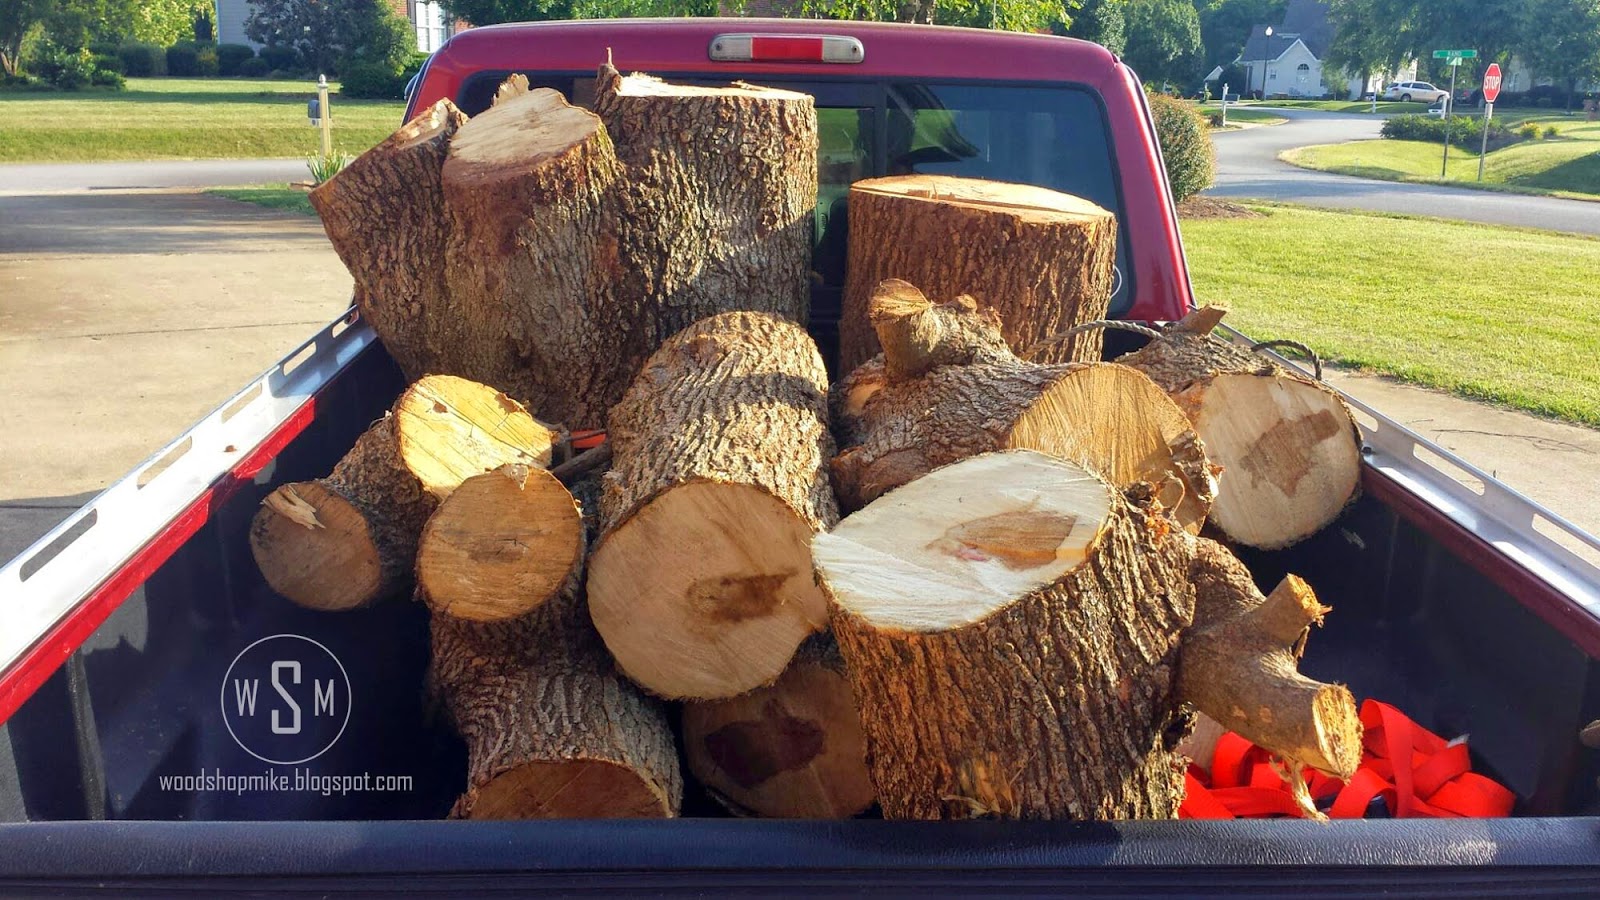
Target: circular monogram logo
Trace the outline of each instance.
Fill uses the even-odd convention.
[[[239,746],[254,757],[270,764],[295,765],[311,761],[328,750],[341,736],[349,720],[351,693],[348,676],[339,660],[322,644],[300,635],[282,634],[263,638],[249,645],[235,658],[224,677],[221,692],[221,705],[226,728]]]

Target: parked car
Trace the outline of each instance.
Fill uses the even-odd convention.
[[[1448,97],[1449,92],[1444,89],[1437,88],[1430,83],[1413,81],[1396,83],[1387,89],[1384,96],[1386,100],[1398,100],[1404,102],[1420,101],[1432,104]]]

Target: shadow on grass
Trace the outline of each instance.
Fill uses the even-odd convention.
[[[1557,165],[1538,173],[1512,178],[1508,183],[1519,186],[1560,191],[1589,191],[1600,190],[1600,150]]]

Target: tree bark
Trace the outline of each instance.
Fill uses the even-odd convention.
[[[1217,496],[1208,521],[1232,542],[1265,549],[1283,548],[1310,536],[1332,522],[1355,499],[1359,486],[1361,462],[1359,430],[1348,408],[1335,391],[1320,382],[1278,366],[1265,357],[1210,334],[1223,311],[1209,308],[1195,312],[1141,349],[1116,360],[1148,374],[1186,412],[1212,461],[1222,467]]]
[[[482,624],[435,613],[432,619],[431,687],[469,750],[468,787],[452,811],[452,817],[480,819],[672,817],[678,813],[682,792],[677,753],[663,707],[617,675],[585,613],[581,594],[569,590],[517,619]]]
[[[521,617],[561,593],[575,591],[585,548],[582,514],[572,495],[551,473],[524,465],[508,465],[467,479],[439,505],[422,530],[416,560],[417,585],[435,613],[476,621],[496,621]]]
[[[864,738],[844,664],[832,636],[818,635],[804,642],[783,675],[772,685],[729,699],[685,703],[681,725],[688,768],[725,806],[740,814],[782,818],[849,818],[870,808],[875,796],[866,765]]]
[[[430,376],[417,381],[400,396],[389,414],[370,428],[325,479],[283,485],[267,497],[252,524],[250,539],[255,560],[272,590],[300,605],[323,611],[358,608],[409,588],[420,532],[440,502],[465,479],[507,463],[544,466],[560,433],[534,419],[523,407],[492,388],[452,376]]]
[[[1217,487],[1204,450],[1183,413],[1150,379],[1130,368],[1109,363],[1041,365],[1020,361],[1006,348],[990,312],[978,312],[962,301],[934,307],[910,284],[891,279],[879,286],[870,312],[885,354],[854,372],[835,391],[835,424],[846,446],[830,466],[841,508],[850,512],[936,468],[976,454],[1005,449],[1034,449],[1084,465],[1120,488],[1142,481],[1152,484],[1154,495],[1184,529],[1198,534]]]
[[[840,333],[840,371],[852,371],[879,351],[878,337],[869,323],[868,306],[875,287],[886,278],[905,279],[932,296],[952,298],[966,293],[999,313],[1004,337],[1018,354],[1074,325],[1105,316],[1113,284],[1116,236],[1115,216],[1086,200],[1037,187],[943,176],[911,175],[860,181],[851,187],[848,268]],[[1098,361],[1101,354],[1101,334],[1093,330],[1042,349],[1040,362]]]
[[[738,312],[707,318],[669,339],[650,359],[612,416],[613,469],[606,476],[602,506],[604,535],[592,556],[588,597],[595,624],[626,675],[663,697],[711,699],[736,695],[773,681],[784,669],[802,639],[826,624],[825,603],[811,576],[810,538],[838,519],[826,469],[834,447],[827,428],[826,374],[815,345],[801,327],[769,314]]]
[[[1174,818],[1183,795],[1182,771],[1165,733],[1179,706],[1172,687],[1180,632],[1192,619],[1195,595],[1188,579],[1190,546],[1083,467],[1029,450],[981,455],[935,471],[846,519],[813,542],[819,577],[834,602],[833,624],[860,708],[874,782],[886,817],[921,819],[993,817],[1039,819]]]
[[[438,321],[451,307],[444,277],[445,252],[451,226],[442,198],[441,174],[451,139],[468,119],[450,101],[442,99],[310,193],[309,198],[322,219],[327,236],[354,279],[354,303],[406,375],[411,380],[443,370],[434,364],[443,350],[434,342]]]
[[[1345,686],[1320,683],[1298,673],[1298,662],[1311,625],[1320,625],[1327,611],[1303,581],[1290,574],[1269,596],[1262,596],[1245,566],[1227,549],[1214,541],[1199,539],[1190,571],[1196,592],[1194,625],[1183,641],[1178,670],[1178,696],[1229,729],[1288,760],[1293,773],[1305,765],[1342,779],[1350,779],[1361,762],[1362,730],[1354,698]]]

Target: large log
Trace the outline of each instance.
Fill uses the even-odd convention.
[[[1142,348],[1116,360],[1148,374],[1187,413],[1211,460],[1223,469],[1209,522],[1231,541],[1264,549],[1280,549],[1309,537],[1333,521],[1355,499],[1359,486],[1361,463],[1359,430],[1348,408],[1335,391],[1320,382],[1281,367],[1265,357],[1209,333],[1221,317],[1221,310],[1209,308],[1193,313]]]
[[[1113,214],[1084,199],[1033,186],[936,175],[909,175],[859,181],[850,187],[848,269],[840,331],[840,371],[850,372],[879,352],[878,338],[869,321],[868,309],[875,287],[886,278],[904,279],[935,297],[952,298],[966,293],[999,313],[1005,338],[1019,354],[1077,324],[1104,317],[1109,304],[1115,266],[1116,222]],[[1091,361],[1101,359],[1101,333],[1092,331],[1043,347],[1037,359],[1042,362]]]
[[[835,391],[835,426],[848,445],[831,464],[840,507],[849,512],[938,467],[976,454],[1005,449],[1033,449],[1082,464],[1121,488],[1141,481],[1151,483],[1155,496],[1185,529],[1198,534],[1217,487],[1205,450],[1182,411],[1147,377],[1133,369],[1110,363],[1034,364],[1017,359],[1001,339],[992,310],[976,310],[968,298],[935,307],[911,284],[891,279],[878,286],[870,313],[884,349],[883,356],[852,373]]]
[[[583,516],[572,495],[552,473],[529,466],[508,464],[488,473],[465,479],[427,520],[420,537],[416,561],[417,583],[433,612],[476,621],[495,621],[520,617],[561,593],[575,591],[585,547]]]
[[[848,818],[871,807],[875,796],[866,765],[864,737],[842,657],[830,635],[817,635],[801,646],[789,667],[773,685],[728,699],[685,702],[681,724],[688,769],[725,805],[738,813],[779,818]]]
[[[1172,686],[1179,636],[1193,615],[1194,593],[1188,578],[1189,544],[1081,466],[1031,451],[1005,451],[971,458],[937,470],[879,499],[813,541],[819,577],[835,604],[832,620],[860,708],[872,773],[884,814],[891,818],[940,819],[977,817],[1103,819],[1176,817],[1184,780],[1165,733],[1179,706]]]
[[[826,604],[811,575],[810,540],[838,518],[826,471],[834,446],[827,427],[826,374],[815,344],[800,326],[768,314],[735,312],[704,319],[669,339],[650,359],[612,416],[613,467],[606,477],[602,506],[604,534],[592,556],[588,590],[593,620],[625,674],[662,697],[711,699],[736,695],[773,681],[781,674],[801,641],[827,623]]]
[[[592,627],[579,592],[567,591],[517,619],[482,623],[436,614],[432,618],[431,689],[468,748],[468,787],[451,815],[475,819],[671,817],[677,814],[683,792],[677,754],[664,708],[618,675]]]
[[[428,376],[404,391],[387,416],[369,428],[326,478],[282,485],[266,498],[250,529],[251,550],[264,577],[275,592],[304,607],[326,610],[353,609],[406,590],[411,582],[418,539],[425,522],[441,501],[465,479],[508,463],[536,466],[548,465],[559,432],[533,418],[521,405],[492,388],[454,376]]]
[[[438,356],[431,344],[437,324],[433,319],[449,311],[444,262],[451,226],[442,198],[441,173],[452,137],[468,119],[448,100],[440,100],[310,193],[310,201],[319,214],[331,243],[353,277],[355,304],[410,380],[442,369],[429,365]]]

